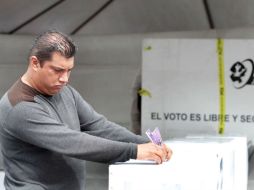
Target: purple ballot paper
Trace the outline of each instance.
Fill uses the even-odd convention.
[[[149,128],[146,132],[146,134],[150,140],[152,142],[158,145],[161,145],[162,144],[162,140],[160,132],[158,128],[157,127],[153,130],[155,131],[150,131],[150,130]]]

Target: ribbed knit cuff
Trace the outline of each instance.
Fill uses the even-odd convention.
[[[137,146],[139,145],[132,143],[131,142],[132,146],[131,150],[130,154],[131,152],[130,158],[133,159],[137,159],[137,153],[138,149]]]

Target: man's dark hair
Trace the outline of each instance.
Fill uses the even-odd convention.
[[[53,52],[57,52],[59,53],[66,58],[70,58],[74,56],[76,52],[76,47],[72,40],[67,36],[64,34],[58,31],[54,30],[50,30],[46,32],[37,37],[30,51],[29,56],[36,56],[40,63],[41,64],[45,63],[43,62],[51,60]]]

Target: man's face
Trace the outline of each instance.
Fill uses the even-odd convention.
[[[38,89],[41,93],[49,95],[53,95],[57,93],[61,90],[63,86],[67,84],[69,79],[70,73],[74,66],[74,57],[68,58],[66,58],[59,53],[53,53],[52,55],[52,59],[49,61],[45,61],[42,66],[39,66],[39,67],[36,74],[36,85]]]

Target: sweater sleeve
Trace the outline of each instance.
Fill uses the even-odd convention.
[[[91,135],[96,136],[116,141],[126,142],[130,142],[138,144],[141,144],[149,142],[149,139],[133,133],[124,127],[121,126],[113,122],[109,121],[103,116],[99,114],[83,99],[79,93],[72,88],[73,94],[75,98],[78,115],[79,115],[81,130]]]
[[[62,154],[81,159],[100,162],[108,162],[110,163],[118,161],[125,161],[131,158],[136,158],[137,154],[137,145],[132,143],[120,142],[110,140],[73,130],[64,124],[51,117],[47,112],[40,107],[40,105],[32,102],[22,102],[15,106],[8,116],[5,122],[6,124],[4,130],[10,135],[32,145]],[[109,150],[111,154],[108,154]]]

